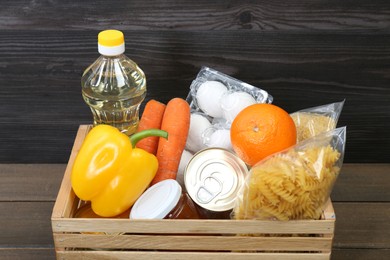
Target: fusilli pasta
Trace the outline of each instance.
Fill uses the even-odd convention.
[[[341,154],[329,145],[325,146],[321,146],[309,147],[298,151],[291,149],[283,153],[279,153],[272,156],[252,168],[249,178],[248,185],[244,186],[240,196],[237,200],[237,204],[234,210],[234,217],[237,219],[275,219],[280,220],[303,219],[319,219],[322,212],[322,208],[329,196],[330,191],[339,173],[340,168],[336,166]]]
[[[332,117],[325,115],[315,113],[305,112],[298,112],[291,114],[292,119],[293,119],[297,129],[297,142],[300,142],[324,132],[334,129],[336,126],[336,121]]]

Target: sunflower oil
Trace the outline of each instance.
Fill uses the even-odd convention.
[[[128,135],[132,134],[136,131],[139,121],[139,108],[146,95],[146,79],[144,73],[135,62],[128,58],[124,53],[124,37],[122,32],[115,30],[107,30],[99,33],[98,38],[98,49],[101,56],[84,71],[81,80],[83,98],[90,108],[92,112],[94,126],[100,124],[108,124],[113,126]]]

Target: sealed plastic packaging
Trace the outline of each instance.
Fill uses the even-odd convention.
[[[315,219],[319,219],[331,192],[334,184],[340,172],[343,161],[346,137],[346,127],[341,127],[324,133],[302,142],[291,148],[279,153],[274,154],[263,160],[251,168],[243,186],[238,195],[232,218],[239,219],[282,220]]]
[[[297,142],[300,142],[317,135],[331,130],[335,129],[345,101],[344,99],[343,101],[305,109],[296,112],[289,115],[293,118],[295,123],[297,131]]]
[[[190,91],[187,97],[187,101],[189,102],[192,111],[202,112],[212,118],[224,118],[229,121],[233,120],[226,115],[231,111],[245,105],[253,103],[272,103],[273,97],[266,91],[246,83],[215,70],[208,67],[202,67],[197,76],[190,86]],[[225,103],[221,103],[222,100]]]
[[[272,103],[273,98],[267,91],[253,86],[208,67],[202,67],[196,78],[191,84],[189,93],[186,100],[190,104],[191,114],[190,131],[186,148],[190,152],[195,153],[203,149],[210,147],[216,147],[231,150],[230,138],[228,134],[232,122],[238,113],[246,107],[258,103]]]

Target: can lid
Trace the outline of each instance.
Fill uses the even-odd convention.
[[[121,31],[117,30],[104,30],[106,31],[101,31],[98,35],[98,50],[102,55],[113,56],[118,55],[124,53],[125,49],[124,35]]]
[[[220,148],[209,148],[196,153],[186,167],[184,175],[185,185],[188,193],[194,202],[205,209],[217,212],[231,210],[234,206],[235,201],[237,194],[244,182],[248,169],[244,162],[228,150]]]
[[[180,184],[176,181],[172,179],[168,179],[163,181],[159,182],[151,187],[142,194],[135,203],[132,208],[130,214],[130,219],[163,219],[177,204],[180,198],[182,191]]]

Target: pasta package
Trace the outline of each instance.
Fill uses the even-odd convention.
[[[335,129],[345,101],[344,101],[324,105],[300,110],[294,113],[290,114],[295,123],[297,131],[297,141],[298,143],[307,139],[315,136],[322,133]]]
[[[286,220],[311,219],[320,219],[324,206],[328,199],[334,184],[339,174],[343,161],[346,137],[346,127],[342,127],[324,133],[302,142],[282,152],[276,153],[264,159],[252,167],[246,178],[245,184],[241,189],[238,195],[232,217],[236,219]]]

